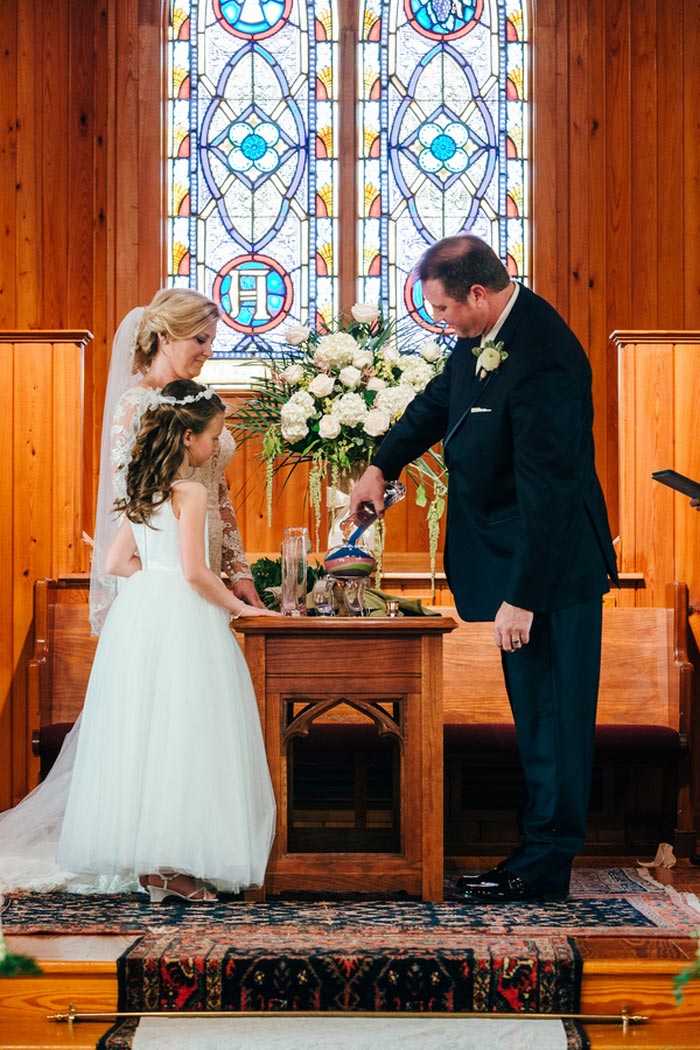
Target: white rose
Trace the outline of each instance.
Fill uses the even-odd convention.
[[[352,336],[347,333],[339,332],[323,337],[314,351],[314,360],[318,367],[324,369],[340,369],[351,364],[358,347]]]
[[[333,439],[337,437],[341,430],[341,425],[337,417],[332,414],[326,414],[321,417],[319,424],[319,434],[322,439]]]
[[[351,313],[354,320],[360,323],[367,324],[373,324],[378,318],[378,308],[370,304],[362,303],[355,303],[351,309]]]
[[[287,343],[294,346],[300,345],[308,339],[310,335],[310,327],[300,324],[286,329],[285,334],[285,338]]]
[[[353,366],[360,369],[371,366],[373,362],[373,355],[371,351],[367,350],[360,350],[354,354],[352,364]]]
[[[338,377],[341,383],[348,388],[353,389],[358,385],[361,379],[361,373],[359,369],[353,366],[347,366],[341,370]]]
[[[398,361],[400,356],[399,351],[392,347],[385,347],[382,352],[384,359],[387,364],[394,364]]]
[[[387,382],[379,377],[375,376],[371,377],[367,383],[367,390],[378,391],[383,390],[387,386]]]
[[[341,424],[353,427],[363,423],[367,416],[368,412],[367,406],[364,400],[359,394],[352,392],[347,392],[337,399],[334,405],[334,412]]]
[[[493,371],[498,368],[501,363],[501,354],[493,347],[486,347],[480,354],[477,360],[477,367],[482,370],[488,372]]]
[[[308,391],[316,397],[320,399],[331,395],[334,385],[334,378],[324,373],[318,373],[309,384]]]
[[[362,429],[370,436],[375,437],[385,433],[389,428],[391,422],[388,413],[381,409],[376,409],[372,408],[369,412]]]
[[[420,348],[420,353],[423,359],[433,364],[442,354],[442,348],[433,340],[426,340]]]
[[[284,382],[289,385],[296,385],[301,379],[303,375],[303,368],[299,365],[290,365],[279,374]]]

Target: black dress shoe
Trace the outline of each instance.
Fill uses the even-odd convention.
[[[555,890],[527,881],[503,869],[496,873],[490,881],[473,884],[465,889],[464,897],[465,901],[479,901],[495,903],[539,901],[548,901],[565,900],[569,893],[565,890]]]
[[[524,848],[522,844],[517,847],[505,858],[492,868],[480,874],[473,873],[465,874],[459,877],[456,883],[457,889],[466,889],[468,886],[494,880],[493,879],[496,875],[507,869],[509,863],[510,863],[522,853]]]
[[[456,884],[457,889],[463,890],[473,885],[479,884],[492,881],[503,870],[502,861],[499,865],[484,872],[464,874],[457,879]]]

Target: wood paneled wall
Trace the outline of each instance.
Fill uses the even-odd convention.
[[[617,561],[622,572],[643,574],[644,587],[635,591],[636,605],[663,607],[669,580],[682,580],[688,584],[690,604],[700,606],[700,522],[687,497],[651,479],[652,471],[671,468],[696,479],[699,475],[700,423],[698,396],[700,389],[700,332],[615,332],[613,341],[618,352],[619,370],[620,542]]]
[[[534,289],[554,303],[588,349],[593,369],[598,465],[614,529],[618,527],[617,420],[617,359],[607,337],[613,330],[697,329],[700,318],[700,253],[696,248],[700,234],[700,110],[694,100],[700,87],[700,5],[697,0],[536,0],[534,18],[533,279]]]
[[[532,0],[532,286],[558,308],[588,348],[593,367],[599,469],[615,530],[618,522],[616,357],[607,337],[615,329],[700,329],[700,108],[700,0]],[[96,336],[85,366],[85,527],[91,533],[99,425],[110,341],[119,318],[135,304],[148,301],[162,281],[163,268],[163,0],[34,0],[4,0],[0,37],[0,330],[87,328]],[[246,543],[250,550],[271,549],[263,516],[245,513]],[[5,604],[0,611],[0,635],[10,630],[11,611]],[[0,808],[8,803],[8,783],[0,786]],[[0,747],[7,749],[8,734],[0,730]],[[23,792],[21,776],[13,785],[12,794]],[[2,693],[0,709],[8,707],[8,694]],[[411,523],[405,541],[414,542]]]
[[[82,571],[84,564],[80,541],[82,517],[83,421],[82,403],[84,350],[91,337],[89,332],[36,332],[9,332],[0,334],[0,367],[7,397],[1,424],[3,455],[0,459],[0,544],[4,566],[0,578],[0,605],[3,626],[0,632],[0,694],[4,701],[0,714],[0,726],[3,760],[0,764],[0,796],[15,803],[26,791],[30,765],[26,678],[26,666],[32,650],[33,584],[38,577]]]

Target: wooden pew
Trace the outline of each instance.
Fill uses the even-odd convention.
[[[614,852],[617,840],[610,828],[596,826],[594,807],[635,805],[634,798],[623,798],[622,764],[640,781],[638,795],[657,777],[670,823],[664,833],[682,857],[694,851],[695,833],[691,792],[692,689],[693,667],[688,658],[688,589],[684,582],[668,587],[666,608],[605,607],[603,611],[603,647],[596,734],[596,755],[589,835],[590,852]],[[504,852],[518,833],[511,815],[511,828],[505,833],[498,803],[491,812],[470,803],[468,796],[486,790],[502,791],[504,772],[511,797],[520,779],[516,740],[491,623],[460,623],[458,628],[444,639],[445,678],[444,687],[446,814],[446,854],[473,853],[475,840],[486,846],[490,838],[493,854]],[[442,614],[457,616],[455,608],[441,607]],[[631,821],[644,819],[644,812],[628,814]],[[626,785],[627,796],[633,794],[634,786]],[[479,819],[485,826],[474,828]]]
[[[687,586],[679,582],[669,589],[668,608],[609,607],[604,609],[603,657],[596,741],[597,762],[603,763],[608,781],[614,782],[623,757],[642,780],[660,771],[667,809],[671,814],[670,834],[680,855],[693,853],[695,842],[690,785],[691,692],[693,668],[688,659]],[[513,727],[490,624],[459,622],[458,628],[444,639],[444,691],[446,815],[446,852],[450,855],[499,852],[509,844],[485,812],[483,834],[474,836],[475,808],[465,796],[465,784],[475,771],[496,781],[508,769],[517,780],[517,752]],[[96,642],[89,634],[86,576],[37,581],[35,588],[35,649],[29,668],[28,685],[33,733],[33,747],[45,773],[82,706]],[[612,852],[615,842],[593,823],[590,849],[594,852]],[[358,726],[357,767],[370,742],[361,740],[368,728]],[[318,732],[325,753],[333,750],[327,725]],[[441,607],[440,611],[457,617],[453,607]],[[512,802],[504,800],[503,809],[512,809]],[[620,841],[618,852],[625,853],[625,843]]]

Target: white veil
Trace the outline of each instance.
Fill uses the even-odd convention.
[[[58,757],[47,777],[15,807],[0,816],[0,889],[5,892],[17,889],[40,891],[67,889],[77,892],[119,892],[134,888],[134,880],[108,876],[77,875],[60,869],[56,856],[73,771],[82,717],[80,715],[64,742]],[[116,406],[123,393],[142,378],[131,373],[137,330],[144,312],[141,306],[129,312],[121,322],[113,342],[103,413],[98,493],[90,586],[90,619],[93,632],[99,635],[108,610],[116,594],[116,578],[106,575],[104,569],[105,554],[117,530],[117,520],[112,510],[114,498],[111,459],[111,429]]]
[[[122,892],[139,887],[133,878],[76,874],[61,869],[56,856],[74,765],[82,718],[81,714],[64,742],[58,757],[47,777],[15,807],[0,815],[0,891],[69,889],[74,892]],[[120,325],[114,338],[103,415],[99,482],[90,588],[90,619],[94,633],[99,634],[108,609],[116,594],[116,579],[104,573],[105,554],[116,532],[117,522],[112,510],[114,500],[110,449],[112,421],[117,403],[124,392],[142,377],[131,373],[136,334],[144,309],[140,307],[129,312]]]
[[[135,876],[104,875],[73,873],[62,869],[56,857],[69,793],[79,736],[81,720],[81,715],[65,739],[57,759],[46,778],[16,806],[0,815],[0,893],[18,891],[46,892],[54,890],[66,890],[77,893],[123,893],[138,889],[138,883]]]
[[[116,577],[105,574],[104,565],[106,553],[116,533],[118,522],[113,510],[114,493],[113,488],[111,456],[111,431],[116,406],[123,393],[143,377],[131,373],[137,331],[144,312],[144,307],[135,307],[124,317],[114,337],[103,412],[98,491],[96,511],[90,585],[90,621],[93,634],[99,635],[108,611],[116,595],[117,583]]]

